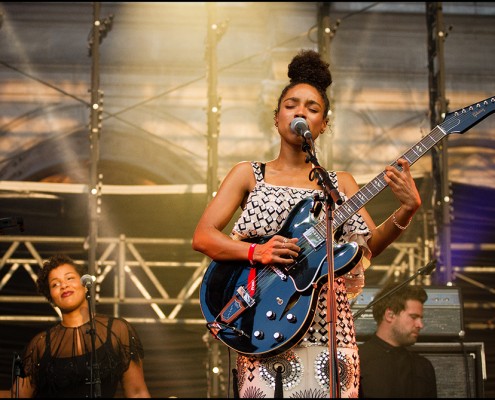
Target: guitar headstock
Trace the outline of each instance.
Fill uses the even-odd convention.
[[[443,121],[440,125],[445,132],[450,133],[464,133],[487,117],[495,111],[495,96],[491,97],[458,110],[448,113]]]

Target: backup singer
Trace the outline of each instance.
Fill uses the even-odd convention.
[[[21,398],[36,397],[61,397],[66,398],[91,397],[91,354],[92,350],[89,308],[86,296],[87,289],[80,281],[85,272],[85,267],[75,263],[70,257],[63,255],[55,255],[46,260],[38,273],[37,288],[51,303],[59,308],[62,314],[62,321],[46,331],[38,333],[27,346],[23,359],[24,372],[13,385],[11,391],[0,391],[0,397],[17,397]],[[120,383],[125,397],[150,397],[143,373],[143,364],[144,350],[137,332],[125,319],[96,315],[94,319],[96,335],[96,354],[99,367],[101,387],[101,397],[106,398],[114,397]],[[20,393],[15,393],[17,386]]]
[[[292,208],[300,201],[316,194],[323,196],[323,191],[316,181],[308,179],[313,166],[305,161],[306,155],[302,148],[303,137],[293,132],[290,126],[294,118],[303,118],[307,123],[314,141],[326,130],[328,122],[329,102],[326,92],[332,81],[329,65],[314,50],[302,50],[293,58],[288,67],[289,83],[281,92],[274,114],[274,122],[280,136],[280,151],[276,158],[267,162],[257,161],[241,162],[234,166],[224,179],[215,197],[208,205],[198,223],[193,236],[193,248],[214,260],[249,260],[255,265],[270,264],[289,265],[301,249],[297,237],[284,237],[278,234]],[[359,293],[364,284],[364,273],[370,259],[379,254],[403,232],[420,206],[421,200],[406,160],[400,159],[398,163],[403,171],[387,165],[385,180],[400,203],[396,211],[377,227],[364,207],[345,222],[342,235],[338,239],[339,243],[356,242],[361,247],[363,256],[350,272],[334,280],[334,291],[336,310],[336,339],[341,397],[357,397],[359,386],[359,360],[352,315],[348,298]],[[281,381],[284,397],[328,397],[329,386],[326,305],[327,288],[324,284],[319,294],[321,301],[312,321],[312,326],[297,345],[282,353],[271,357],[237,355],[238,387],[240,397],[273,397],[277,381],[277,367],[281,365]],[[329,171],[329,177],[345,201],[359,190],[358,185],[350,173],[342,171]],[[240,206],[243,211],[229,236],[222,232]],[[273,235],[267,242],[252,245],[243,239],[250,239]],[[324,211],[318,217],[324,219]]]

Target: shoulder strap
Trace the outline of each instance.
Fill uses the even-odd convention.
[[[328,171],[329,177],[332,183],[337,190],[338,190],[338,184],[337,175],[335,171]]]
[[[251,163],[255,177],[257,183],[262,182],[264,181],[265,165],[265,163],[263,163],[252,161]]]

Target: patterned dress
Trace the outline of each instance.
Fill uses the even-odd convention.
[[[281,371],[283,398],[328,398],[330,393],[327,327],[326,317],[327,307],[327,284],[320,291],[317,309],[311,327],[299,343],[283,353],[270,357],[250,357],[238,354],[237,359],[238,381],[238,389],[240,397],[253,398],[274,397],[277,370]],[[292,208],[300,201],[316,194],[324,195],[322,191],[308,189],[276,186],[264,183],[264,165],[257,162],[251,162],[257,183],[249,196],[246,206],[233,228],[231,236],[239,240],[275,234],[281,229]],[[358,398],[359,380],[359,360],[353,320],[348,299],[358,294],[364,285],[364,264],[361,260],[350,272],[334,279],[334,287],[336,295],[336,340],[340,393],[342,398]],[[343,232],[339,242],[355,242],[362,248],[364,259],[371,257],[366,242],[370,237],[369,229],[360,214],[355,214],[343,226]],[[335,172],[329,172],[330,178],[334,186],[338,189],[338,184]],[[342,199],[347,200],[342,192]],[[319,217],[324,218],[323,211]]]

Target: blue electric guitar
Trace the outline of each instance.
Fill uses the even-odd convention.
[[[328,271],[325,221],[317,219],[314,214],[314,198],[306,198],[298,203],[291,211],[281,230],[277,234],[287,237],[297,237],[301,251],[295,262],[287,266],[258,264],[252,267],[248,261],[212,261],[205,272],[200,289],[200,301],[201,309],[211,333],[229,347],[240,353],[250,356],[273,356],[291,348],[302,339],[312,322],[320,289],[327,280]],[[451,133],[464,133],[495,111],[495,96],[448,114],[446,119],[399,158],[404,158],[412,165],[442,139]],[[385,171],[382,172],[334,211],[333,227],[336,231],[354,214],[387,186],[384,179]],[[333,244],[334,276],[341,276],[351,269],[360,261],[362,255],[357,243]],[[259,244],[267,242],[272,236],[265,236],[255,240]],[[401,170],[396,161],[392,165]]]

